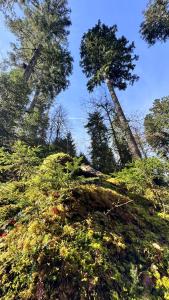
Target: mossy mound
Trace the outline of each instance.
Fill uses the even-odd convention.
[[[115,179],[101,178],[85,178],[77,175],[81,160],[61,153],[48,156],[40,166],[35,152],[30,149],[27,159],[23,159],[27,148],[24,148],[22,159],[19,158],[19,152],[13,157],[7,158],[9,169],[14,165],[16,169],[10,173],[10,177],[6,177],[6,169],[2,170],[3,180],[0,184],[0,299],[5,300],[74,300],[103,299],[110,300],[169,299],[169,268],[168,264],[169,252],[169,219],[166,214],[157,212],[154,206],[154,202],[149,199],[128,192],[125,183]]]
[[[101,186],[88,184],[82,185],[76,179],[69,187],[56,189],[45,184],[46,189],[40,188],[33,176],[28,182],[13,182],[1,184],[0,193],[0,215],[1,221],[0,242],[0,299],[5,300],[44,300],[83,300],[87,299],[110,300],[169,299],[169,268],[168,264],[169,252],[169,222],[165,216],[155,211],[152,201],[138,196],[129,196],[112,188],[107,188],[105,183]]]
[[[57,153],[55,154],[49,155],[44,161],[41,167],[42,170],[47,169],[52,169],[56,168],[58,164],[64,165],[68,162],[72,162],[72,160],[73,160],[69,154],[61,153]]]

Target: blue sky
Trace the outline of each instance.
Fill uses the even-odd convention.
[[[139,60],[136,67],[135,72],[140,76],[140,80],[131,87],[128,87],[126,91],[122,92],[117,92],[123,108],[127,115],[131,114],[138,111],[145,114],[151,106],[154,99],[169,95],[169,42],[162,44],[158,43],[154,46],[149,48],[145,42],[141,38],[139,32],[139,27],[143,17],[142,13],[146,6],[148,0],[73,0],[69,0],[69,5],[72,11],[71,15],[72,25],[70,29],[69,46],[71,52],[74,59],[74,66],[73,73],[70,79],[71,84],[68,90],[58,96],[57,99],[58,103],[62,103],[68,113],[72,130],[74,136],[79,150],[86,151],[89,139],[83,127],[86,117],[86,112],[85,103],[89,101],[90,96],[86,88],[86,79],[79,66],[79,50],[81,38],[84,32],[95,25],[99,19],[107,25],[117,24],[119,31],[118,35],[125,35],[129,41],[135,41],[136,50],[135,51],[139,56]],[[12,37],[5,27],[1,19],[0,26],[0,56],[3,58],[9,46],[9,42],[12,41]]]

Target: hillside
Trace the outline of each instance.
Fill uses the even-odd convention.
[[[1,31],[0,70],[0,300],[169,300],[169,110],[168,73],[169,65],[167,43],[169,39],[169,0],[115,1],[83,0],[79,1],[63,0],[0,0],[0,27]]]
[[[128,191],[124,183],[107,176],[96,178],[87,178],[80,176],[78,170],[81,161],[77,159],[72,160],[68,155],[56,154],[49,156],[43,161],[37,163],[31,152],[20,148],[21,152],[28,153],[13,163],[4,163],[0,170],[1,177],[0,192],[0,279],[1,283],[0,290],[0,299],[5,300],[34,299],[69,300],[98,299],[128,300],[151,299],[169,299],[169,271],[168,267],[169,247],[169,224],[168,215],[160,212],[151,200]]]

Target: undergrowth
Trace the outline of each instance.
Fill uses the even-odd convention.
[[[47,158],[38,165],[33,162],[32,173],[25,177],[25,172],[16,177],[15,169],[13,179],[11,170],[7,174],[12,179],[5,181],[5,173],[1,173],[3,180],[0,185],[0,296],[1,300],[19,300],[30,299],[34,300],[47,299],[54,300],[58,299],[77,300],[89,299],[124,300],[139,300],[143,299],[156,300],[169,299],[169,267],[168,263],[169,253],[169,221],[166,213],[155,209],[153,200],[127,190],[124,183],[119,180],[109,178],[93,184],[89,184],[89,179],[79,178],[78,173],[80,162],[62,154],[56,154]]]

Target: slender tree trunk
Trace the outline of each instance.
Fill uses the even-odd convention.
[[[113,101],[114,102],[115,110],[116,113],[122,128],[126,134],[128,146],[130,151],[133,158],[134,159],[140,159],[141,157],[141,153],[139,149],[135,139],[129,125],[127,120],[125,116],[119,101],[110,80],[106,80],[107,85]]]
[[[30,104],[29,108],[27,109],[27,113],[31,113],[36,105],[37,101],[38,101],[38,97],[40,93],[40,90],[38,89],[36,89],[35,94],[31,103]]]
[[[34,69],[41,54],[42,46],[42,44],[39,44],[37,48],[35,50],[31,59],[30,60],[30,61],[25,70],[23,77],[23,78],[26,83],[29,79],[34,70]]]
[[[103,106],[102,106],[106,113],[110,124],[110,126],[114,140],[114,141],[116,145],[117,149],[121,162],[122,162],[122,154],[118,140],[116,132],[114,128],[110,114],[108,110]]]
[[[142,153],[144,158],[147,158],[147,154],[145,149],[144,147],[143,140],[142,142],[141,137],[138,131],[136,130],[138,129],[134,129],[136,140]]]

